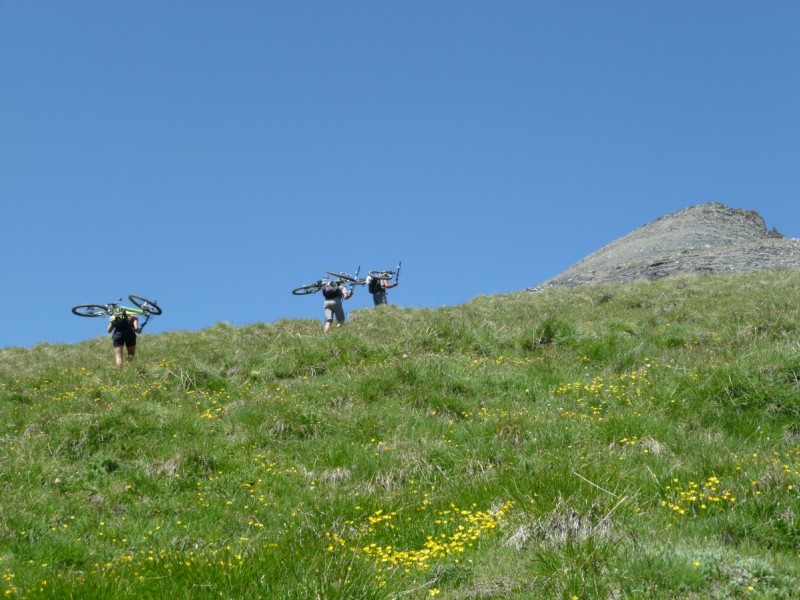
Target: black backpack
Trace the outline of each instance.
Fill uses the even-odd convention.
[[[381,280],[376,277],[371,277],[368,285],[368,289],[369,293],[374,294],[382,291]]]
[[[131,327],[130,318],[126,312],[122,311],[121,313],[115,314],[112,320],[113,327],[117,330],[125,329]]]
[[[338,298],[341,294],[341,290],[339,286],[336,282],[327,282],[323,288],[322,291],[324,298],[329,299],[333,299]]]

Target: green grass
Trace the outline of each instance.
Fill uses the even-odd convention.
[[[800,274],[763,272],[721,277],[684,277],[649,283],[483,297],[458,307],[424,310],[391,306],[355,311],[347,327],[323,335],[320,322],[303,320],[141,337],[136,361],[116,369],[109,340],[0,350],[0,595],[24,598],[252,598],[321,599],[446,598],[800,598]]]

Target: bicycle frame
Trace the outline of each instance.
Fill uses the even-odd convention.
[[[386,280],[386,281],[390,280],[394,277],[397,284],[399,281],[399,276],[401,268],[402,263],[399,261],[395,270],[394,271],[386,270],[372,270],[368,272],[369,276],[379,279]]]
[[[349,293],[352,295],[356,286],[365,284],[365,279],[359,279],[360,269],[358,265],[354,276],[344,272],[327,271],[325,276],[314,283],[303,285],[293,289],[292,292],[295,295],[309,295],[321,291],[328,282],[333,281],[338,285],[345,285],[349,283]]]
[[[108,307],[113,307],[112,310],[123,310],[127,312],[139,315],[150,314],[142,309],[137,307],[131,307],[119,304],[109,304]]]
[[[149,312],[137,307],[131,307],[115,303],[111,303],[108,305],[110,309],[112,314],[117,311],[120,310],[124,311],[130,314],[141,315],[145,315],[144,321],[139,324],[139,330],[143,330],[149,319],[153,314]]]
[[[329,280],[328,278],[324,278],[319,280],[314,283],[302,285],[292,290],[293,295],[306,295],[313,294],[322,290],[322,289]]]

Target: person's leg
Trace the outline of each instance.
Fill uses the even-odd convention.
[[[114,345],[115,362],[117,367],[121,367],[123,362],[123,345]]]
[[[132,360],[135,354],[135,348],[137,340],[136,334],[133,329],[127,329],[124,332],[123,340],[127,350],[127,355],[128,361]]]
[[[341,326],[345,321],[345,313],[342,305],[343,304],[339,303],[335,306],[334,311],[337,322],[337,327],[341,327]]]

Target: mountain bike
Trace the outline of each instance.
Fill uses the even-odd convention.
[[[131,294],[127,297],[135,306],[133,307],[120,305],[121,301],[104,304],[86,304],[74,306],[71,310],[74,315],[85,317],[102,317],[112,315],[117,313],[123,311],[133,314],[146,316],[144,322],[139,325],[142,330],[152,315],[153,316],[161,315],[163,311],[155,302],[138,295]]]
[[[397,266],[395,270],[370,270],[367,274],[374,279],[389,280],[394,277],[396,282],[399,280],[399,276],[401,268],[401,261],[399,261]]]
[[[350,282],[350,287],[349,291],[352,296],[352,294],[356,285],[364,285],[366,281],[365,278],[359,279],[360,265],[359,265],[356,270],[354,277],[345,272],[335,272],[327,271],[326,274],[335,276],[339,282]]]
[[[293,295],[306,295],[315,293],[320,291],[324,288],[326,284],[332,281],[339,285],[350,283],[350,293],[352,294],[353,290],[356,285],[365,285],[365,279],[359,279],[360,265],[356,271],[355,277],[345,272],[337,272],[327,271],[326,274],[334,277],[332,278],[327,276],[312,283],[298,287],[292,290]]]
[[[321,291],[330,280],[329,278],[323,278],[313,283],[304,285],[292,290],[293,295],[307,295],[315,293]]]

